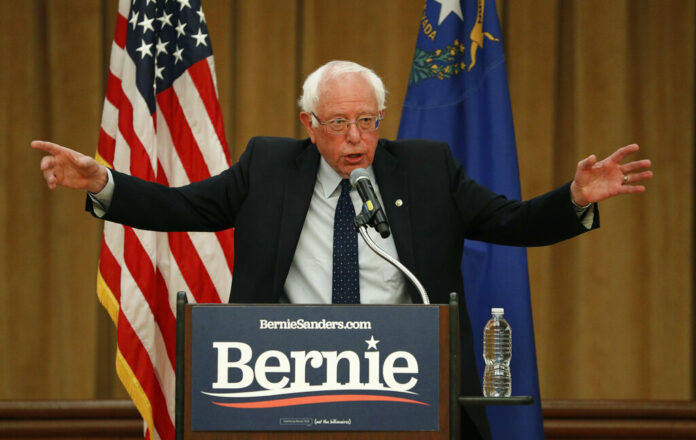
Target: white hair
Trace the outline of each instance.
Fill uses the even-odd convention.
[[[340,61],[334,60],[323,65],[310,74],[306,79],[303,85],[303,95],[298,99],[298,104],[303,112],[311,113],[316,111],[316,107],[324,85],[331,80],[349,74],[358,74],[365,78],[373,88],[378,105],[378,112],[385,109],[386,90],[380,77],[372,70],[351,61]]]

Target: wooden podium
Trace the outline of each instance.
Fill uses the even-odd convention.
[[[433,440],[460,439],[461,405],[510,405],[529,404],[533,402],[531,397],[492,398],[460,396],[460,349],[459,326],[459,307],[457,295],[452,293],[450,297],[450,304],[437,306],[439,318],[439,428],[434,431],[319,431],[315,430],[299,431],[192,431],[192,376],[191,372],[192,350],[192,330],[193,308],[198,306],[186,304],[186,294],[180,291],[177,301],[176,412],[175,416],[176,438],[181,439],[290,440],[327,438],[352,440],[363,439],[385,440],[389,439],[424,440]],[[240,305],[240,307],[255,307],[252,305]]]

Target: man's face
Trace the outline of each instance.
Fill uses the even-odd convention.
[[[328,132],[324,125],[312,126],[312,119],[311,114],[301,112],[300,117],[309,134],[311,139],[316,145],[321,155],[334,170],[344,178],[349,178],[351,172],[357,168],[366,168],[372,163],[379,138],[379,130],[362,134],[355,124],[351,124],[346,134],[333,134]],[[322,122],[337,118],[341,118],[353,121],[362,116],[375,116],[379,115],[377,102],[373,89],[365,78],[357,74],[348,74],[324,83],[323,92],[319,98],[316,115]]]

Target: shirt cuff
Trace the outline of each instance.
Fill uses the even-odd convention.
[[[592,226],[594,219],[594,203],[590,203],[585,206],[580,206],[575,203],[571,197],[571,201],[577,217],[581,222],[584,227],[589,230]]]
[[[96,216],[100,218],[104,216],[109,209],[113,196],[114,188],[115,186],[112,174],[110,169],[106,168],[108,179],[106,184],[100,192],[96,193],[87,192],[93,203],[93,211]]]

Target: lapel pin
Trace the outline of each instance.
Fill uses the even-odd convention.
[[[397,207],[401,207],[403,205],[403,201],[401,199],[397,199],[395,202],[395,206]]]

